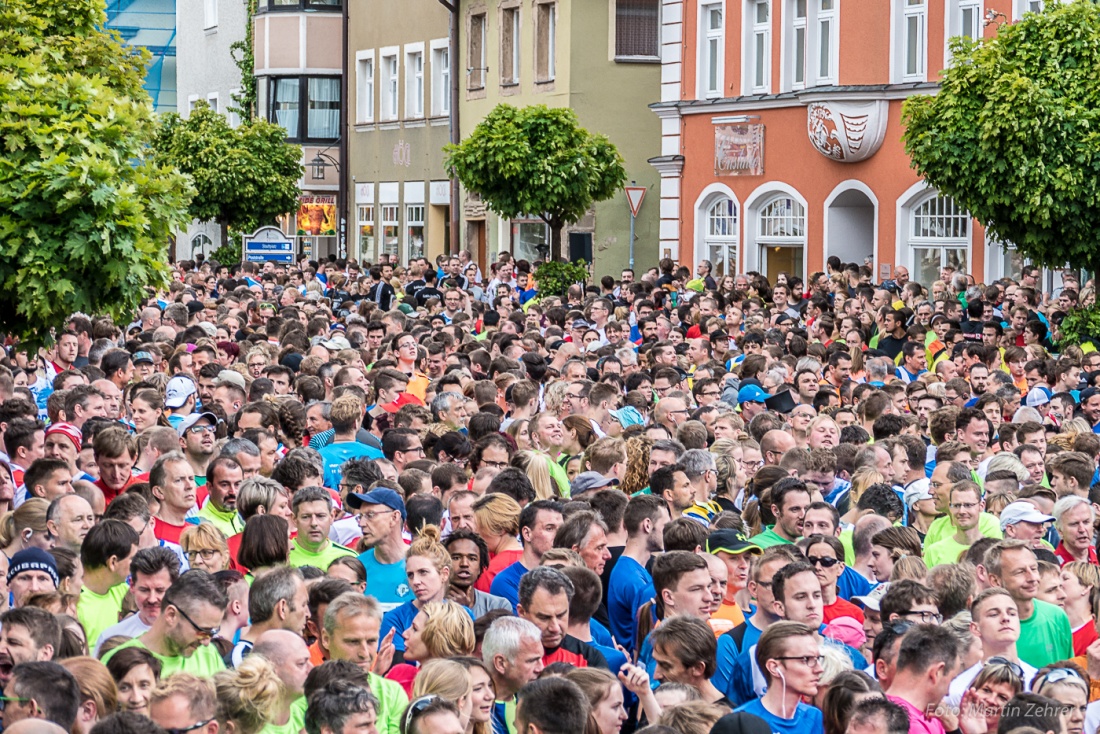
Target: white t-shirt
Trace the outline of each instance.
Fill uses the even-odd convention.
[[[93,655],[98,658],[102,644],[107,640],[115,636],[122,636],[133,638],[140,636],[150,629],[152,625],[147,625],[141,620],[139,615],[135,613],[115,625],[108,628],[101,634],[95,645]]]

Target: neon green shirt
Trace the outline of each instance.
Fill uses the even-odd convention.
[[[226,668],[225,664],[217,648],[209,644],[200,646],[190,657],[176,656],[170,657],[161,655],[149,650],[150,653],[162,663],[161,679],[163,679],[178,672],[186,672],[202,678],[208,678]],[[118,650],[130,647],[138,647],[148,650],[139,636],[115,648],[103,657],[102,661],[106,664]]]
[[[216,527],[228,538],[239,533],[243,532],[244,524],[236,510],[224,511],[217,509],[212,501],[208,499],[198,513],[200,519],[211,523]]]
[[[286,723],[282,725],[278,725],[270,723],[260,730],[260,734],[299,734],[304,728],[305,715],[307,706],[306,698],[302,695],[292,703],[290,707],[290,717]]]
[[[103,631],[117,624],[120,620],[120,616],[123,600],[129,590],[129,586],[123,582],[110,588],[105,596],[98,594],[86,586],[82,590],[77,601],[77,613],[78,619],[85,631],[86,638],[90,640],[98,640]]]
[[[345,556],[357,556],[355,552],[328,539],[318,552],[311,552],[300,545],[296,537],[291,543],[289,558],[289,564],[293,567],[312,566],[326,572],[330,564],[338,558]]]
[[[928,569],[941,564],[957,564],[960,555],[970,547],[957,542],[953,534],[929,546],[924,548],[923,558]]]
[[[764,549],[774,546],[793,543],[774,531],[774,526],[767,526],[765,531],[751,538],[751,542],[761,548]]]
[[[943,516],[933,521],[930,525],[924,540],[924,548],[928,549],[934,544],[955,534],[957,530],[951,520],[950,516]],[[992,514],[983,512],[980,516],[978,528],[983,536],[1002,540],[1003,536],[998,518]]]
[[[369,689],[379,701],[376,726],[379,734],[400,734],[400,727],[401,719],[409,702],[405,691],[399,683],[383,678],[375,673],[368,673]]]

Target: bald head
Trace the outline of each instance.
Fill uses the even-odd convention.
[[[282,629],[275,629],[264,632],[257,640],[251,654],[260,655],[272,663],[281,682],[287,699],[292,701],[303,694],[306,677],[313,667],[310,650],[303,639],[298,634]]]
[[[784,454],[796,447],[795,440],[791,434],[781,430],[775,429],[766,432],[760,442],[760,448],[765,465],[778,465]]]
[[[5,734],[69,734],[66,730],[57,724],[43,719],[35,718],[29,718],[18,721],[5,729]]]
[[[287,656],[305,646],[304,641],[301,636],[288,630],[278,629],[273,629],[265,632],[258,638],[253,648],[252,653],[261,655],[274,662],[281,656]]]

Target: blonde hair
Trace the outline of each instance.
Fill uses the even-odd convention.
[[[476,641],[473,621],[468,611],[456,602],[445,600],[426,603],[421,611],[428,618],[422,633],[422,638],[432,658],[446,658],[471,655],[475,649]]]
[[[648,466],[652,440],[646,436],[642,435],[632,437],[626,440],[627,465],[620,488],[629,495],[642,490],[649,484]]]
[[[441,532],[438,526],[425,524],[419,534],[412,542],[406,555],[406,559],[414,557],[422,557],[427,558],[433,562],[438,572],[442,574],[444,568],[450,570],[452,562],[450,554],[440,541]]]
[[[178,695],[187,702],[189,713],[197,720],[209,719],[217,714],[217,693],[213,681],[207,678],[203,678],[187,673],[179,672],[160,680],[150,695],[150,706]]]
[[[699,700],[686,702],[669,707],[662,712],[656,724],[669,727],[683,734],[709,734],[715,723],[730,710],[726,707]]]
[[[884,483],[885,479],[883,475],[873,467],[864,466],[859,468],[852,474],[851,481],[851,495],[850,502],[854,505],[865,490],[875,484]]]
[[[1100,568],[1088,562],[1075,561],[1062,565],[1062,571],[1072,574],[1082,586],[1090,589],[1089,597],[1089,608],[1095,620],[1100,618]]]
[[[928,569],[926,564],[922,558],[916,555],[904,555],[896,560],[890,575],[890,581],[894,582],[907,579],[917,581],[921,583],[926,583],[928,573]]]
[[[33,497],[27,500],[16,509],[5,513],[0,520],[0,547],[6,547],[10,545],[28,528],[37,533],[47,533],[46,519],[49,502],[42,498]]]
[[[188,525],[180,536],[180,546],[185,553],[193,548],[197,550],[210,549],[219,551],[223,556],[223,571],[228,567],[230,558],[227,541],[221,530],[211,523],[203,522],[196,525]]]
[[[423,696],[434,694],[449,701],[456,702],[463,697],[468,698],[472,692],[471,678],[466,667],[456,661],[445,659],[433,659],[423,664],[413,682],[411,700],[415,700]]]
[[[74,676],[78,683],[82,702],[91,701],[95,703],[97,717],[101,719],[113,714],[118,709],[118,691],[116,683],[105,664],[91,657],[80,656],[60,660],[59,663]]]
[[[496,492],[481,496],[474,503],[473,508],[476,525],[479,534],[490,533],[501,536],[516,536],[519,532],[519,521],[522,509],[516,500],[505,494]]]
[[[539,452],[522,450],[513,455],[512,464],[522,469],[526,474],[531,483],[536,495],[536,499],[556,499],[560,497],[556,483],[552,480],[548,462],[553,461],[550,457]]]
[[[233,721],[241,734],[257,734],[272,721],[276,712],[282,685],[273,665],[260,655],[249,655],[233,670],[220,671],[213,677],[217,698],[219,721]]]
[[[573,682],[581,689],[589,703],[593,708],[608,696],[613,686],[620,684],[615,676],[603,668],[588,667],[574,669],[565,673],[564,678]]]

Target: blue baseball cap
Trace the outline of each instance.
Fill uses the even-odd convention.
[[[645,424],[645,419],[635,407],[631,406],[625,406],[617,410],[610,410],[609,412],[615,420],[617,420],[623,428],[627,428],[631,426]]]
[[[740,388],[738,392],[738,406],[747,402],[763,403],[770,395],[757,385],[747,385]]]
[[[349,493],[345,503],[351,509],[359,509],[365,505],[382,505],[400,513],[403,521],[407,519],[407,515],[404,501],[400,495],[393,490],[383,487],[378,487],[368,493]]]

